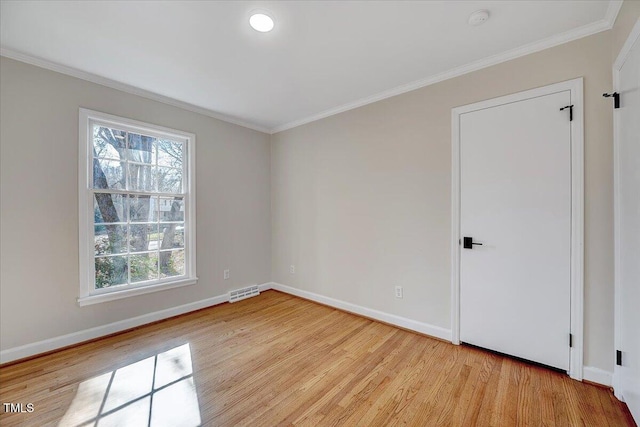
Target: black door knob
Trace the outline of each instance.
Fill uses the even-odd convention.
[[[472,249],[473,247],[473,245],[482,245],[482,243],[477,243],[473,242],[473,238],[471,237],[463,237],[463,248],[468,249]]]

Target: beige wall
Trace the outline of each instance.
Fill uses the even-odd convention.
[[[640,17],[640,0],[627,0],[624,1],[612,30],[612,61],[615,61],[621,49],[628,37],[630,32]]]
[[[612,173],[612,106],[600,95],[611,88],[611,30],[355,109],[272,136],[272,279],[276,282],[441,327],[450,328],[450,274],[451,108],[578,77],[584,77],[585,121],[585,365],[612,371],[613,336],[613,236]],[[393,285],[403,285],[404,299],[394,299]],[[288,273],[289,264],[296,264],[296,275]]]
[[[2,350],[216,296],[243,285],[268,282],[270,278],[270,144],[268,135],[160,103],[8,59],[3,57],[0,62],[1,243],[0,308],[1,346]],[[79,308],[75,301],[78,295],[78,110],[79,106],[194,133],[197,137],[197,261],[199,281],[197,285]],[[231,280],[222,281],[222,270],[231,269]]]

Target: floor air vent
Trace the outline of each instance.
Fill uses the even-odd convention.
[[[256,285],[236,290],[230,291],[229,296],[230,294],[229,301],[231,303],[239,301],[248,298],[259,295],[259,287]]]

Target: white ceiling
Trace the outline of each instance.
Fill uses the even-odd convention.
[[[0,6],[1,54],[46,66],[124,89],[124,84],[147,91],[146,96],[163,95],[165,102],[195,105],[196,110],[264,131],[277,131],[527,53],[610,28],[620,7],[620,1],[237,1],[153,1],[3,1]],[[249,11],[257,8],[270,10],[277,21],[271,33],[258,33],[248,26]],[[477,28],[467,24],[468,16],[477,9],[489,9],[492,18]]]

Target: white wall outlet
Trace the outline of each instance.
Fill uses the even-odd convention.
[[[400,299],[403,298],[403,287],[401,286],[395,286],[395,297]]]
[[[295,265],[290,265],[290,266],[289,270],[290,274],[295,274]]]
[[[225,269],[223,273],[224,280],[230,279],[230,271],[229,269]]]

